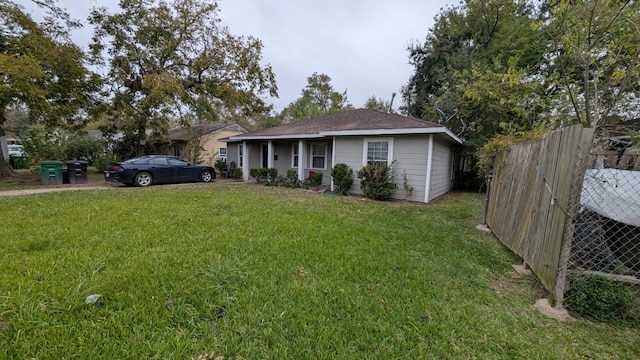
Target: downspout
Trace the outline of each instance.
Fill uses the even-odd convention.
[[[427,167],[426,171],[425,190],[425,194],[424,203],[428,203],[430,199],[430,190],[432,170],[433,158],[433,140],[434,134],[430,134],[428,139],[427,152],[428,152],[427,157]]]

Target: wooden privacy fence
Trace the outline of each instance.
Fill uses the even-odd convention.
[[[593,134],[593,129],[584,129],[579,124],[546,134],[541,141],[515,145],[497,157],[486,210],[486,223],[502,243],[522,258],[556,300],[562,303],[565,278],[573,231],[573,221],[578,209],[579,197],[573,189],[581,189],[585,168],[584,163],[588,156],[588,150]]]

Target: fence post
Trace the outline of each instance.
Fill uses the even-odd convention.
[[[490,174],[488,175],[487,176],[487,188],[485,200],[485,206],[481,225],[486,225],[487,214],[489,205],[492,179],[494,175]]]
[[[593,138],[594,128],[584,129],[583,127],[582,132],[576,153],[576,158],[566,212],[567,217],[565,221],[564,225],[560,256],[558,264],[556,281],[552,295],[555,302],[554,308],[559,309],[564,307],[564,295],[566,288],[566,281],[570,259],[576,220],[580,207],[580,199],[586,170],[588,166],[588,161]]]

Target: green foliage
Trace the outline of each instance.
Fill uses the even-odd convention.
[[[475,132],[482,139],[492,139],[495,135],[532,130],[543,122],[555,127],[579,122],[588,127],[594,127],[616,117],[628,117],[629,112],[636,108],[637,86],[640,76],[637,61],[640,56],[640,34],[635,24],[640,23],[640,2],[591,1],[574,1],[542,2],[506,0],[482,1],[473,0],[441,9],[423,44],[415,44],[409,47],[410,62],[416,70],[403,91],[406,112],[410,115],[431,120],[437,119],[437,109],[454,118],[445,124],[456,134],[461,130],[457,118],[463,119],[469,128],[462,136]]]
[[[64,147],[64,136],[59,132],[48,132],[43,125],[37,125],[29,128],[23,142],[24,150],[32,162],[32,163],[37,164],[43,160],[65,160]]]
[[[92,166],[95,167],[96,171],[101,172],[105,171],[108,164],[112,162],[117,162],[121,160],[118,156],[112,153],[108,153],[103,155],[98,156],[95,158],[93,160]]]
[[[402,177],[403,179],[403,186],[406,196],[407,199],[411,197],[413,193],[414,189],[414,187],[410,185],[409,181],[408,180],[407,174],[405,169],[403,169]]]
[[[151,140],[166,141],[169,128],[176,122],[189,123],[193,118],[206,119],[212,122],[225,121],[231,118],[250,118],[268,113],[272,108],[262,99],[263,95],[277,96],[277,88],[273,71],[269,65],[262,65],[262,41],[250,36],[235,36],[220,22],[218,2],[213,0],[179,0],[170,2],[155,0],[145,1],[121,1],[118,10],[112,13],[109,8],[97,8],[92,11],[88,21],[94,26],[93,42],[90,46],[95,64],[103,66],[108,70],[106,80],[112,92],[104,109],[108,127],[122,130],[126,139],[130,138],[135,142],[146,139],[148,130],[152,130]]]
[[[214,166],[215,169],[221,174],[226,174],[226,172],[228,168],[228,164],[222,159],[218,158],[215,163]]]
[[[234,168],[231,174],[232,178],[236,179],[240,179],[243,177],[243,173],[241,168]]]
[[[86,160],[92,163],[95,158],[101,154],[102,146],[102,142],[92,137],[85,133],[70,133],[65,142],[64,151],[66,160]]]
[[[84,65],[85,55],[80,48],[69,40],[69,32],[80,27],[81,23],[74,20],[53,1],[38,1],[34,3],[46,13],[41,23],[36,23],[25,9],[11,1],[0,1],[0,12],[3,24],[0,28],[0,37],[2,41],[0,48],[0,72],[3,80],[0,84],[0,135],[4,135],[3,127],[6,120],[5,112],[12,106],[22,106],[29,111],[31,118],[37,119],[49,128],[62,127],[72,127],[83,123],[87,120],[85,111],[91,110],[91,94],[97,90],[97,76],[89,71]]]
[[[312,185],[318,187],[321,185],[322,185],[323,177],[323,173],[319,172],[314,172],[312,176],[310,181]]]
[[[394,181],[395,173],[393,169],[393,163],[390,165],[384,162],[373,162],[375,163],[370,163],[357,172],[357,176],[360,180],[360,186],[365,196],[377,200],[390,200],[392,193],[398,188]]]
[[[334,188],[334,192],[339,195],[348,195],[351,187],[353,183],[353,171],[347,164],[343,163],[337,163],[331,171],[331,176],[333,180]]]
[[[640,321],[640,317],[632,313],[632,305],[636,297],[633,286],[615,281],[601,276],[589,276],[587,277],[573,277],[570,282],[570,286],[566,296],[567,307],[571,313],[583,317],[599,322]]]
[[[535,130],[519,133],[516,135],[497,135],[483,146],[475,153],[478,160],[477,166],[478,170],[478,177],[482,179],[493,172],[493,169],[500,154],[509,149],[512,145],[540,140],[544,134],[544,129],[537,129]]]
[[[187,143],[183,149],[183,157],[188,161],[195,164],[199,164],[203,163],[203,155],[205,155],[204,141],[202,137],[198,137],[191,140],[187,142]]]
[[[254,178],[255,178],[258,183],[266,182],[268,186],[269,185],[274,185],[278,176],[278,172],[276,168],[251,168],[249,175]]]
[[[286,178],[282,179],[282,183],[286,186],[292,188],[296,188],[301,186],[301,182],[298,178],[298,175],[297,170],[290,169],[288,170],[287,171]]]
[[[346,90],[342,93],[337,92],[330,83],[331,79],[328,75],[324,74],[313,73],[307,80],[307,86],[303,89],[301,97],[291,103],[280,113],[280,117],[285,123],[313,118],[348,109],[353,109],[352,105],[348,102]]]
[[[31,161],[36,164],[43,160],[68,160],[83,159],[91,162],[100,155],[101,151],[102,143],[83,132],[73,132],[61,130],[50,132],[42,125],[36,125],[29,128],[23,141],[25,151],[29,156]]]
[[[249,174],[249,176],[255,178],[258,183],[262,183],[267,177],[268,172],[266,168],[251,168]]]

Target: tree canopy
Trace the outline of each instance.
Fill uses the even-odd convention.
[[[445,8],[437,17],[423,44],[415,44],[409,47],[410,62],[414,67],[414,73],[403,90],[404,107],[410,115],[431,120],[436,117],[436,110],[461,117],[469,127],[469,135],[487,140],[497,134],[511,134],[541,126],[554,126],[578,122],[588,126],[596,126],[619,117],[632,117],[637,110],[640,73],[640,29],[636,24],[640,23],[640,5],[633,1],[595,0],[542,2],[531,0],[468,0],[458,6]]]
[[[91,93],[97,89],[98,78],[85,67],[85,57],[83,51],[69,39],[68,31],[79,26],[64,10],[56,6],[53,0],[36,1],[35,3],[44,8],[47,14],[39,24],[22,7],[6,0],[0,0],[0,79],[0,137],[4,137],[8,111],[13,108],[22,108],[28,110],[29,116],[49,128],[60,127],[71,128],[81,126],[87,119],[86,113],[90,110],[92,103]],[[0,176],[8,176],[10,172],[6,162],[0,158]]]
[[[335,90],[328,75],[315,72],[308,78],[306,87],[302,90],[301,97],[292,102],[280,113],[280,117],[284,123],[308,119],[321,116],[340,111],[353,108],[348,100],[346,90],[341,93]]]
[[[121,0],[119,12],[111,14],[106,8],[92,10],[90,21],[95,27],[93,42],[90,46],[94,61],[108,69],[106,79],[108,86],[105,96],[109,99],[109,106],[105,108],[112,129],[124,131],[125,141],[144,142],[151,129],[151,140],[165,141],[169,128],[177,122],[185,124],[193,121],[210,122],[228,121],[268,113],[271,107],[260,97],[265,94],[277,96],[275,77],[270,66],[261,64],[263,44],[257,38],[232,35],[227,27],[221,26],[217,1],[207,0],[177,0],[170,2],[151,0],[135,1]]]

